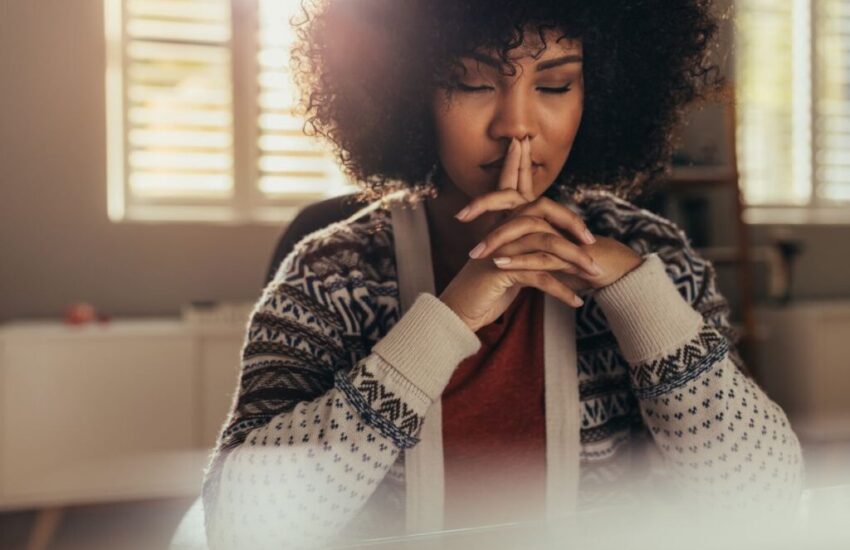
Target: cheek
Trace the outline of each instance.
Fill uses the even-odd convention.
[[[535,180],[536,186],[548,187],[563,167],[569,156],[577,133],[580,126],[583,111],[581,100],[571,104],[569,108],[562,108],[557,115],[552,114],[545,118],[546,122],[543,131],[547,137],[547,158],[548,164],[546,174],[541,174],[540,178],[546,178],[545,182]]]
[[[472,124],[470,114],[461,109],[456,108],[452,108],[441,113],[437,118],[436,124],[438,135],[442,144],[455,148],[468,142],[469,136],[473,134],[473,130],[474,124]]]
[[[567,136],[571,136],[575,134],[580,122],[583,109],[581,99],[574,99],[561,109],[559,116],[554,116],[548,117],[551,124],[557,127],[559,135]]]
[[[544,117],[546,134],[553,137],[553,144],[557,145],[559,150],[570,146],[574,140],[576,134],[580,125],[583,111],[581,101],[574,101],[566,108],[561,109],[557,114],[551,112],[548,117]]]
[[[436,125],[439,154],[446,169],[450,171],[464,169],[469,163],[469,159],[477,158],[476,147],[480,139],[475,122],[474,115],[465,110],[456,108],[451,108],[438,114],[436,120]]]

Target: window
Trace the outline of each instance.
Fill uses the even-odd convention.
[[[737,138],[742,192],[748,206],[746,214],[748,221],[756,223],[850,222],[850,0],[739,0],[737,4],[736,73],[738,108]]]
[[[354,190],[322,141],[303,134],[303,118],[295,111],[294,90],[288,73],[289,49],[293,36],[288,21],[299,5],[299,0],[105,0],[107,67],[108,212],[112,220],[254,222],[277,223],[291,219],[305,204]]]

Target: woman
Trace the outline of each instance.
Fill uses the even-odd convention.
[[[663,169],[670,156],[670,133],[683,106],[720,82],[705,59],[717,28],[706,1],[572,2],[333,0],[307,7],[293,56],[312,128],[335,144],[342,164],[372,203],[350,218],[305,237],[288,256],[258,302],[248,326],[238,393],[205,477],[203,496],[210,547],[289,547],[321,543],[336,535],[358,537],[556,517],[601,502],[620,502],[659,471],[690,498],[734,505],[796,499],[801,476],[800,446],[782,411],[746,376],[736,350],[726,302],[716,289],[712,265],[697,255],[677,227],[623,199]]]

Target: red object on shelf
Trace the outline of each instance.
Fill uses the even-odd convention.
[[[91,304],[83,302],[74,303],[66,308],[64,316],[64,321],[66,324],[77,325],[89,323],[96,318],[96,313],[95,309]]]

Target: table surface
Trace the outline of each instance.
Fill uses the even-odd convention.
[[[734,547],[755,549],[798,548],[850,548],[850,525],[845,521],[850,515],[850,484],[807,489],[803,492],[797,516],[777,523],[773,519],[760,523],[744,520],[736,527],[730,523],[718,524],[710,518],[693,518],[690,510],[664,508],[667,518],[657,514],[660,509],[621,507],[583,512],[548,523],[540,521],[488,526],[405,536],[378,538],[349,543],[328,545],[322,548],[337,550],[349,549],[456,550],[472,548],[485,548],[493,550],[552,548],[636,549],[640,548],[667,549],[728,547],[730,540],[736,541]],[[171,550],[206,550],[202,502],[199,498],[187,512],[172,541]]]

